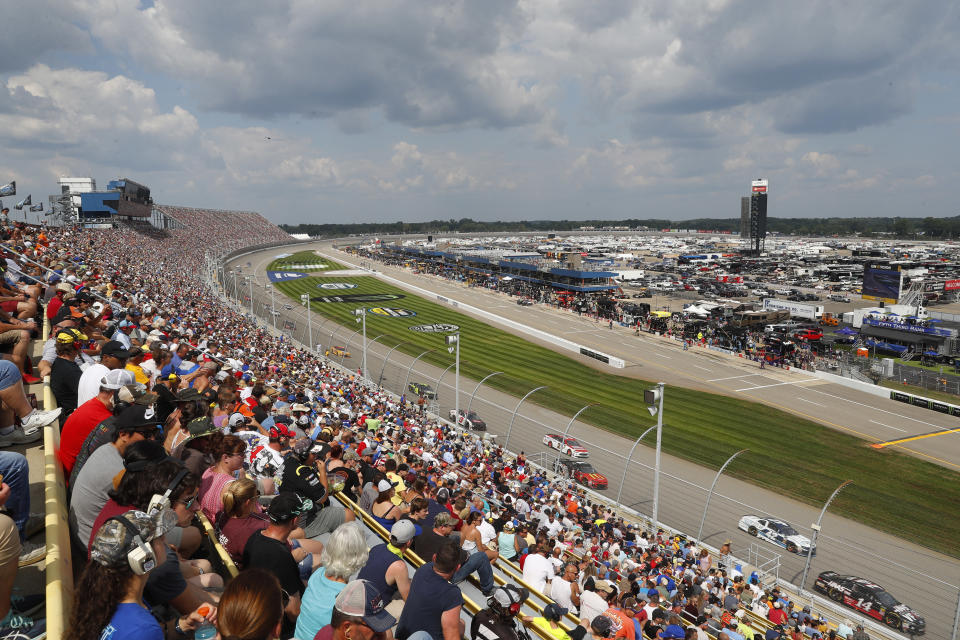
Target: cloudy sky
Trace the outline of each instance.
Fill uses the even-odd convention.
[[[960,115],[960,9],[956,2],[886,0],[766,3],[719,0],[228,0],[1,0],[4,32],[0,45],[0,183],[16,178],[19,196],[53,194],[58,175],[94,176],[100,186],[121,175],[146,183],[159,203],[257,210],[276,222],[413,221],[437,218],[511,219],[736,216],[753,177],[769,177],[771,216],[877,215],[958,215]]]

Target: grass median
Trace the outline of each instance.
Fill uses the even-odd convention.
[[[768,406],[736,398],[668,385],[665,396],[663,446],[668,453],[716,469],[735,451],[746,448],[750,451],[736,459],[725,473],[818,507],[842,481],[852,480],[856,483],[841,493],[830,508],[834,512],[949,555],[960,557],[960,474],[895,450],[873,450],[865,441]],[[359,363],[359,336],[344,344],[357,327],[353,309],[380,307],[402,309],[417,314],[409,316],[367,315],[367,338],[383,335],[377,343],[414,356],[435,348],[420,360],[444,368],[454,361],[443,343],[443,334],[414,332],[409,326],[438,323],[459,325],[461,338],[461,374],[476,381],[495,371],[502,371],[484,384],[520,398],[534,387],[549,385],[526,400],[568,416],[594,402],[578,419],[633,439],[653,423],[642,402],[642,391],[655,383],[597,370],[576,359],[534,343],[369,276],[330,277],[314,272],[308,277],[276,283],[277,289],[297,301],[302,293],[331,300],[311,302],[312,310],[345,326],[329,342],[329,329],[315,329],[315,341],[327,346],[350,346],[354,363]],[[400,296],[396,299],[373,302],[332,301],[337,297],[363,294]],[[411,380],[438,386],[436,381],[412,374]],[[349,289],[320,289],[321,285],[357,285]],[[332,261],[327,271],[343,268]],[[756,505],[773,510],[776,505]]]

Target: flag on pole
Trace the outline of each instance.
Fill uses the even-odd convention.
[[[34,212],[41,212],[44,210],[43,207],[43,202],[40,202],[39,204],[33,205],[30,206],[29,211]]]
[[[0,186],[0,196],[12,196],[16,194],[16,181],[12,181],[4,185]]]
[[[23,200],[15,205],[15,209],[22,210],[24,207],[32,205],[32,195],[33,194],[29,195]]]

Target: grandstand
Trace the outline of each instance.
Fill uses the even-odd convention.
[[[728,557],[712,555],[712,562],[725,570],[700,573],[700,565],[684,561],[698,547],[677,542],[674,532],[649,530],[646,522],[621,518],[618,508],[558,477],[454,426],[435,415],[423,415],[414,402],[401,403],[399,396],[359,381],[347,368],[299,348],[244,317],[244,308],[211,295],[203,278],[203,254],[222,254],[248,246],[291,241],[288,235],[256,213],[154,205],[181,226],[159,234],[138,227],[70,232],[48,231],[46,243],[40,242],[38,229],[17,228],[16,240],[31,240],[23,271],[44,282],[68,280],[102,297],[113,320],[143,323],[126,336],[132,340],[142,326],[144,344],[154,344],[153,357],[188,338],[199,353],[182,355],[198,367],[182,376],[185,391],[194,372],[205,370],[195,388],[212,391],[234,377],[243,390],[264,384],[262,399],[274,391],[273,410],[256,414],[257,402],[221,406],[215,393],[190,411],[219,404],[210,417],[214,424],[232,424],[234,414],[247,414],[262,423],[293,413],[308,417],[300,426],[321,441],[323,428],[329,429],[329,439],[354,447],[355,452],[375,448],[407,464],[433,483],[446,484],[505,512],[518,495],[543,495],[542,504],[552,504],[569,522],[565,536],[554,532],[548,542],[601,578],[605,573],[616,585],[630,584],[628,566],[644,584],[636,593],[658,588],[655,558],[666,558],[678,585],[691,587],[664,598],[666,620],[688,627],[697,626],[688,604],[719,625],[735,615],[699,596],[693,588],[724,594],[724,586],[735,585],[739,591],[733,608],[744,611],[738,624],[764,635],[773,626],[767,617],[757,614],[757,601],[747,607],[745,593],[776,595],[787,612],[799,607],[799,600],[768,585],[731,581],[735,568]],[[46,637],[58,640],[65,636],[75,603],[93,595],[74,593],[74,573],[69,533],[67,493],[60,458],[60,429],[48,425],[33,454],[43,451],[43,463],[30,471],[44,480],[46,516]],[[241,571],[221,543],[219,525],[197,515],[205,539],[201,552],[227,582]],[[524,580],[521,564],[499,558],[493,563],[495,583],[527,585],[531,593],[521,612],[536,617],[552,600]],[[372,534],[386,541],[388,533],[374,516],[341,491],[334,496]],[[463,585],[466,625],[487,603],[473,577]],[[46,408],[54,407],[51,379],[46,378],[42,400]],[[425,560],[410,552],[404,554],[411,575]],[[554,639],[537,625],[527,624],[527,633],[542,640]],[[500,478],[511,489],[487,488],[486,477]],[[839,621],[832,611],[822,630],[836,629]],[[568,614],[562,625],[573,631],[580,619]],[[112,338],[119,325],[107,330],[99,317],[92,320]],[[456,462],[440,465],[444,454],[457,452]],[[709,624],[704,632],[709,637],[726,637]],[[167,426],[169,436],[182,426],[173,420]],[[613,544],[622,549],[623,557],[609,554]],[[257,476],[255,465],[248,464],[243,472]],[[584,510],[568,510],[571,500]],[[749,579],[749,567],[739,571]]]

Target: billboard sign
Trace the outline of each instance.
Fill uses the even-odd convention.
[[[757,194],[766,194],[768,190],[768,179],[758,179],[752,181],[752,193]]]
[[[863,323],[870,326],[918,334],[922,334],[945,337],[954,337],[954,332],[949,329],[944,329],[936,327],[926,326],[868,316],[863,317]]]
[[[816,320],[822,316],[824,308],[822,305],[817,305],[807,304],[785,300],[767,298],[763,300],[763,308],[766,310],[775,310],[773,311],[785,310],[789,312],[792,317],[797,317],[812,320]]]
[[[960,280],[956,279],[950,280],[940,280],[924,283],[924,292],[929,292],[939,293],[947,291],[955,291],[960,289]]]
[[[868,263],[864,266],[862,290],[862,297],[865,299],[881,301],[895,305],[899,298],[902,279],[902,274],[898,265]]]

